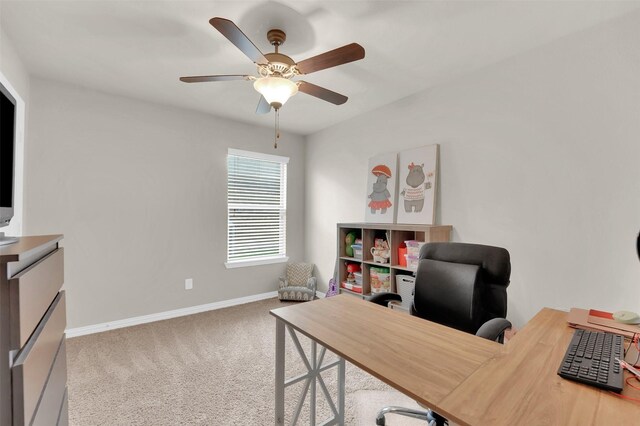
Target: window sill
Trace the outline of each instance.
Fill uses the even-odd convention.
[[[257,259],[230,262],[225,262],[225,267],[228,269],[246,267],[264,265],[282,263],[286,263],[289,259],[288,255],[283,257],[259,259]]]

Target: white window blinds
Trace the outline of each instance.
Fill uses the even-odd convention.
[[[228,194],[227,198],[228,214],[227,267],[240,266],[246,264],[270,263],[272,261],[286,259],[286,190],[288,158],[272,155],[229,149],[227,158],[228,180]]]

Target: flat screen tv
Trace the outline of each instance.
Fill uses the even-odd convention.
[[[16,117],[16,100],[2,84],[0,84],[0,228],[8,225],[14,214],[15,164],[15,159]],[[14,238],[4,238],[4,234],[0,232],[0,244],[6,244],[17,240]]]

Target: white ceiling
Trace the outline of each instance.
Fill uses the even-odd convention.
[[[266,40],[266,30],[275,27],[285,30],[289,38],[280,50],[298,61],[352,42],[362,44],[367,56],[361,61],[307,75],[305,80],[349,96],[349,102],[339,107],[301,93],[295,96],[282,108],[280,120],[283,129],[303,134],[311,133],[516,54],[639,8],[640,2],[590,1],[282,1],[62,1],[0,0],[0,24],[31,74],[129,97],[196,110],[255,124],[272,126],[273,114],[259,116],[254,113],[259,97],[248,81],[236,81],[187,84],[178,81],[179,76],[218,74],[255,74],[255,65],[207,22],[218,15],[233,20],[265,54],[273,50]]]

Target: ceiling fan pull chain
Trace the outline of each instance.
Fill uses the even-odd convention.
[[[277,109],[275,109],[275,133],[274,144],[274,148],[277,149],[277,144],[279,137],[280,139],[279,126],[279,108]]]

